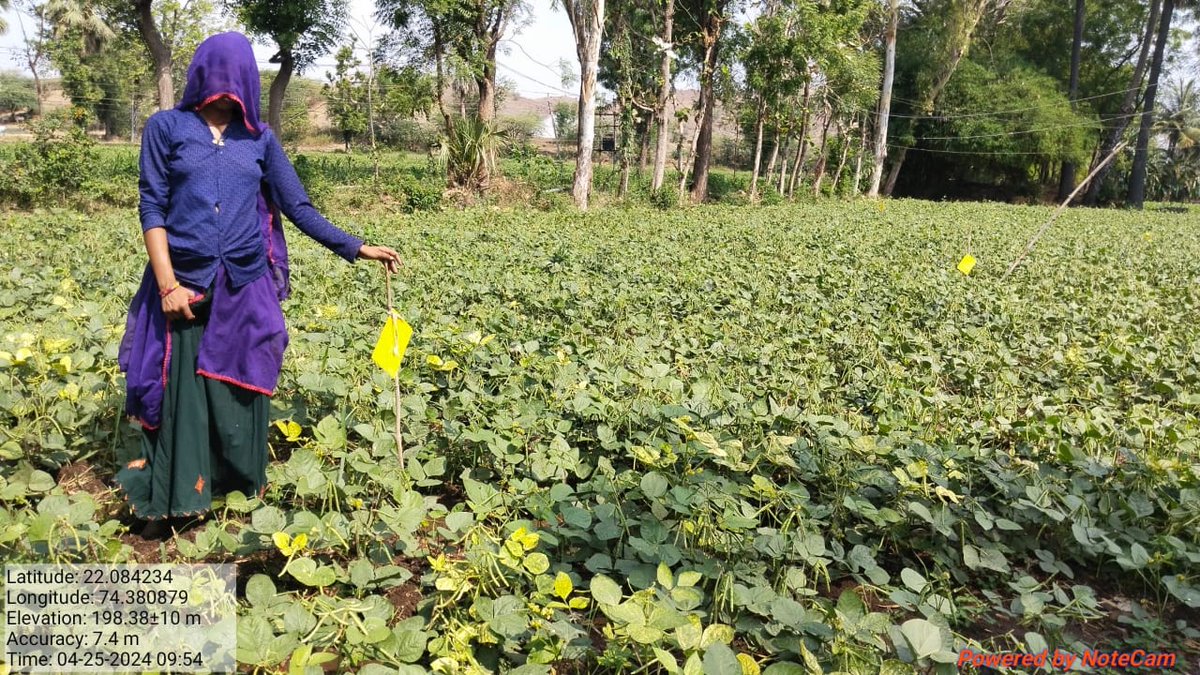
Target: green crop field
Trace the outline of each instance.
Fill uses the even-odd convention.
[[[1200,214],[1183,210],[1070,210],[1009,279],[1001,275],[1050,212],[1049,208],[860,201],[756,208],[716,206],[666,212],[610,208],[586,215],[482,208],[410,216],[368,211],[332,220],[400,250],[406,264],[394,282],[398,308],[416,331],[400,372],[406,466],[395,461],[393,383],[369,358],[387,311],[381,267],[345,264],[292,230],[294,296],[284,305],[291,334],[283,380],[273,403],[271,485],[263,499],[231,494],[205,523],[160,546],[127,534],[110,474],[136,447],[136,431],[120,414],[125,389],[115,361],[126,309],[146,261],[134,210],[10,212],[0,216],[0,555],[6,561],[219,561],[239,563],[238,658],[248,672],[469,673],[952,673],[958,651],[1118,650],[1174,651],[1180,674],[1200,667]],[[954,267],[968,251],[980,261],[968,277]]]

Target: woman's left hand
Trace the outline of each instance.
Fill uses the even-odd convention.
[[[376,260],[381,261],[389,272],[396,272],[401,261],[398,253],[390,247],[365,245],[360,248],[358,253],[358,257],[363,259]]]

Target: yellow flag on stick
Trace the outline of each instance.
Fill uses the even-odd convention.
[[[397,377],[400,364],[412,334],[412,329],[399,315],[393,314],[389,318],[374,348],[372,356],[375,363],[389,374],[393,379]]]
[[[972,255],[968,254],[961,259],[957,266],[957,270],[968,276],[976,264],[976,260]]]

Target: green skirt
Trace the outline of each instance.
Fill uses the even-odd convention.
[[[199,514],[210,510],[213,498],[237,490],[248,496],[259,495],[265,490],[268,453],[269,400],[266,395],[195,374],[201,338],[208,320],[211,293],[192,306],[195,320],[170,321],[170,353],[160,426],[156,430],[143,429],[139,458],[127,463],[115,477],[136,517],[152,519]]]

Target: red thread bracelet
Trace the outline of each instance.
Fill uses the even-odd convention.
[[[167,289],[160,292],[160,298],[165,298],[175,290],[181,287],[181,285],[177,280],[172,287]]]

